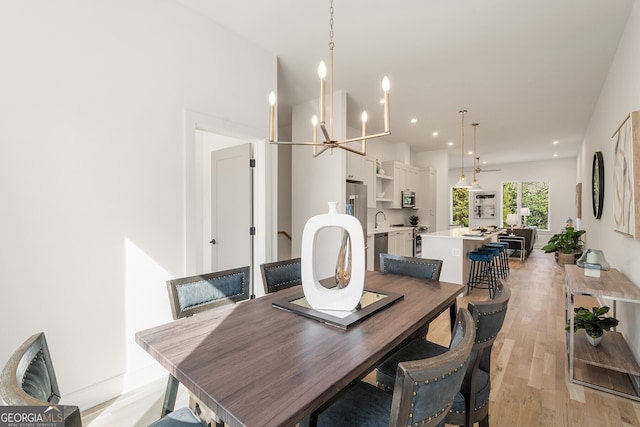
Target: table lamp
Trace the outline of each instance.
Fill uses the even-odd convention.
[[[523,225],[526,225],[526,217],[530,216],[530,210],[528,207],[524,207],[520,209],[520,215],[523,216]]]
[[[582,255],[576,262],[576,265],[579,267],[585,268],[585,264],[598,265],[600,270],[610,270],[610,266],[606,259],[602,250],[594,249],[587,249]]]
[[[518,215],[516,214],[508,214],[506,218],[506,223],[511,226],[511,233],[513,236],[513,226],[517,224],[518,222]]]

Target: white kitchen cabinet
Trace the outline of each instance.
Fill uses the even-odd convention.
[[[377,189],[376,168],[375,159],[366,157],[362,160],[364,160],[364,183],[367,187],[367,208],[376,208],[376,193]]]
[[[421,225],[429,225],[433,231],[437,226],[437,219],[436,215],[437,211],[437,170],[433,168],[429,168],[420,172],[420,179],[421,183],[418,201],[421,219],[420,222]]]
[[[404,252],[401,233],[400,231],[390,231],[388,234],[388,253],[394,255],[400,255],[400,251]]]
[[[389,174],[390,173],[393,179],[393,189],[391,195],[385,193],[385,197],[391,198],[391,208],[402,208],[402,191],[415,191],[418,186],[418,169],[414,167],[395,161],[382,162],[383,169]]]
[[[353,181],[364,182],[365,177],[364,166],[364,157],[355,153],[347,152],[347,180]]]
[[[388,234],[388,253],[393,255],[408,256],[412,256],[413,252],[413,230],[401,230],[399,231],[390,231]]]
[[[409,166],[407,168],[407,186],[409,190],[418,193],[421,186],[420,180],[419,169],[415,167]]]
[[[392,176],[376,174],[376,202],[385,202],[385,208],[386,206],[386,202],[391,202],[394,189]],[[381,195],[381,197],[377,197]]]
[[[414,231],[410,230],[409,231],[405,231],[404,236],[404,248],[403,255],[408,257],[412,257],[413,255],[413,232]]]

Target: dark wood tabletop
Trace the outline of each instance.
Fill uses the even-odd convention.
[[[456,297],[464,288],[460,285],[367,271],[365,288],[403,294],[405,298],[345,331],[274,307],[271,302],[293,296],[300,292],[300,287],[294,287],[256,299],[202,313],[136,333],[136,342],[230,426],[292,426],[309,416],[353,381],[362,378],[404,340],[442,312],[455,304]]]

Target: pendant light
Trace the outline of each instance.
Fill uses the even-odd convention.
[[[472,185],[469,189],[469,191],[482,191],[483,189],[478,183],[476,178],[476,174],[479,168],[479,157],[477,154],[477,129],[478,123],[471,123],[474,128],[474,147],[473,151],[475,158],[474,166],[473,181]]]
[[[471,184],[466,180],[464,173],[464,117],[468,110],[459,110],[459,114],[461,114],[461,118],[462,122],[461,131],[462,138],[461,139],[461,153],[462,167],[462,171],[460,179],[454,186],[456,188],[470,188]]]

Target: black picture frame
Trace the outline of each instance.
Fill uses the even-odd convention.
[[[593,212],[596,219],[601,219],[603,208],[605,184],[604,171],[604,166],[602,152],[598,151],[594,153],[592,167],[592,200]]]

